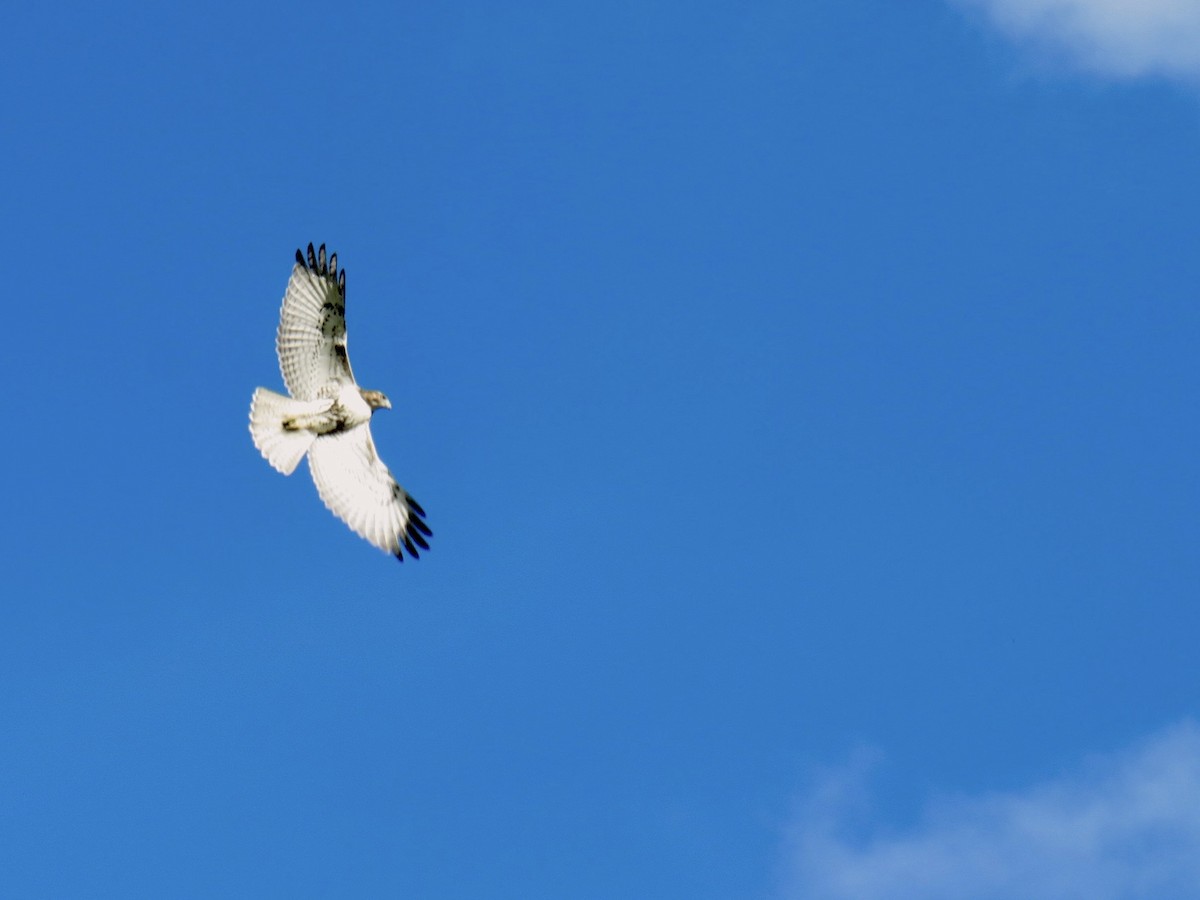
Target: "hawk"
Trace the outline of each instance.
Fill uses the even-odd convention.
[[[316,251],[310,242],[306,257],[299,249],[281,307],[276,346],[281,372],[291,397],[260,387],[254,392],[250,410],[250,430],[255,446],[273,468],[289,476],[306,455],[313,480],[324,505],[361,537],[403,562],[405,553],[417,559],[418,547],[427,551],[430,532],[420,505],[398,484],[377,453],[368,425],[375,410],[392,407],[384,393],[358,387],[348,360],[345,321],[345,270],[338,271],[336,252],[327,258],[324,243]]]

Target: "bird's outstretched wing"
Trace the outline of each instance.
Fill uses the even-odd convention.
[[[432,533],[423,520],[424,510],[397,483],[384,463],[379,459],[368,426],[364,424],[349,430],[323,435],[313,443],[308,456],[310,470],[320,496],[327,508],[346,523],[352,530],[372,544],[403,561],[405,552],[416,559],[419,549],[429,549],[425,537]]]
[[[317,399],[319,389],[331,382],[355,383],[348,358],[345,322],[345,271],[338,272],[336,252],[327,261],[324,243],[317,252],[310,242],[306,256],[299,250],[282,304],[276,345],[282,376],[291,395],[297,399],[308,400]]]

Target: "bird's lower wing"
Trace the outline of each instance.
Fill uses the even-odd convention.
[[[346,431],[323,435],[313,442],[308,455],[309,467],[321,499],[327,507],[356,533],[377,547],[403,560],[405,552],[415,558],[419,549],[429,549],[425,537],[432,534],[423,519],[424,511],[395,480],[384,463],[379,459],[367,423]]]

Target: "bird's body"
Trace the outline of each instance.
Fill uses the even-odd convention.
[[[309,243],[307,257],[299,250],[281,309],[276,345],[281,371],[291,397],[259,387],[253,396],[250,413],[250,429],[255,446],[275,469],[289,476],[307,454],[314,482],[325,505],[359,535],[403,561],[404,553],[417,558],[418,548],[429,549],[425,537],[432,534],[423,519],[424,511],[397,483],[376,452],[368,424],[375,410],[392,407],[383,392],[359,388],[351,371],[346,348],[345,313],[345,271],[338,273],[336,253],[327,260],[323,244],[318,251]]]

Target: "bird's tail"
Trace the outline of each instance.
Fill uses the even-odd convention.
[[[296,427],[296,418],[313,412],[311,401],[297,400],[260,387],[254,393],[250,410],[250,430],[255,446],[272,467],[285,475],[290,475],[308,451],[316,437],[315,433],[305,428]],[[328,402],[320,401],[327,406]]]

